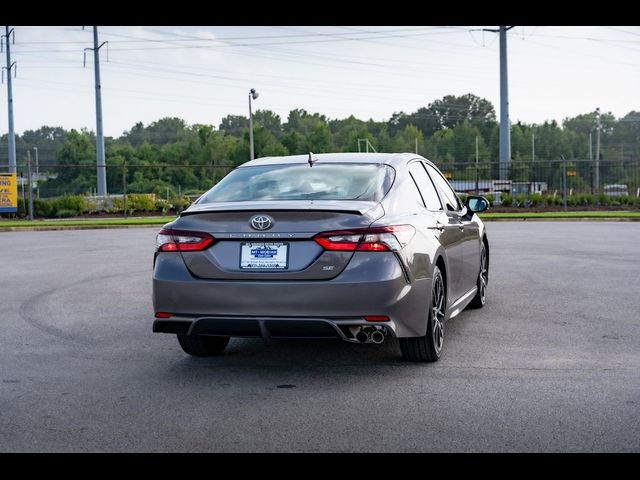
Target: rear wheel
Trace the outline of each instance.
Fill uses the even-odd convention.
[[[439,360],[442,351],[444,339],[444,321],[446,309],[446,292],[442,275],[437,265],[434,269],[432,292],[432,299],[428,314],[428,322],[426,335],[421,337],[405,338],[400,338],[400,345],[403,358],[408,361],[417,362],[434,362]]]
[[[486,302],[486,291],[488,280],[488,259],[486,251],[486,246],[484,242],[482,242],[480,261],[480,270],[477,281],[477,292],[475,296],[469,304],[469,308],[482,308]]]
[[[224,351],[231,337],[191,335],[193,336],[179,334],[177,337],[180,345],[185,353],[194,356],[202,357],[218,355]]]

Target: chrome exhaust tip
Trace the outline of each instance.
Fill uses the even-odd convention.
[[[372,333],[371,332],[370,338],[373,343],[377,344],[381,344],[385,341],[385,337],[384,333],[380,330],[377,330]]]
[[[355,336],[356,340],[361,343],[365,343],[369,340],[369,336],[366,332],[361,329],[361,330],[358,331]]]

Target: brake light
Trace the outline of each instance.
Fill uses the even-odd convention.
[[[169,229],[162,229],[158,234],[156,238],[156,243],[157,251],[164,252],[200,251],[204,250],[213,244],[216,239],[211,235],[204,232],[199,232],[179,230]]]
[[[324,232],[317,234],[313,239],[326,250],[335,251],[397,251],[404,247],[411,239],[415,233],[415,229],[410,225],[397,225],[393,226],[385,226],[351,230]]]
[[[163,318],[163,319],[172,317],[172,313],[164,312],[155,312],[155,317],[158,318]]]

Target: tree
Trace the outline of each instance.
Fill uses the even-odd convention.
[[[243,135],[245,131],[249,128],[249,121],[248,117],[241,116],[237,115],[228,115],[222,119],[219,130],[224,132],[225,134],[234,136],[239,137]]]
[[[96,163],[95,144],[92,140],[92,136],[85,130],[80,132],[72,130],[66,134],[64,142],[57,155],[57,178],[49,181],[48,185],[53,190],[59,194],[73,194],[89,192],[96,187]]]
[[[414,125],[411,124],[406,126],[403,130],[397,133],[393,139],[393,152],[415,152],[416,148],[416,138],[418,141],[418,153],[426,154],[424,137],[421,131]]]
[[[491,102],[473,94],[469,93],[461,96],[448,95],[434,101],[426,107],[422,107],[409,116],[403,112],[394,113],[389,122],[391,132],[397,132],[409,124],[415,124],[427,138],[442,129],[454,127],[466,119],[482,129],[490,127],[496,120],[495,110]],[[482,131],[483,135],[489,131]]]
[[[283,132],[281,120],[279,116],[273,112],[269,110],[257,110],[253,116],[253,120],[254,126],[259,125],[261,126],[272,135],[275,139],[279,140],[283,137]]]

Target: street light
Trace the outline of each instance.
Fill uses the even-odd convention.
[[[249,110],[250,118],[249,116],[250,139],[250,160],[254,160],[254,147],[253,130],[252,107],[251,101],[258,98],[259,94],[253,87],[249,93]]]

